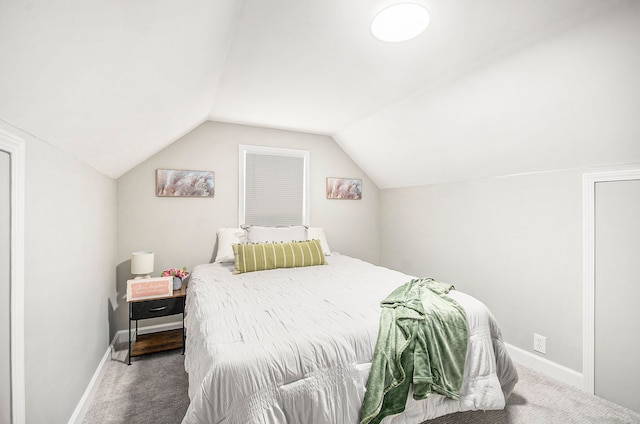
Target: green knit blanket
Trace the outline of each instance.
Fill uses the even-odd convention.
[[[463,377],[467,345],[467,332],[466,315],[462,307],[447,295],[454,286],[429,279],[415,279],[397,288],[382,303],[379,331],[361,414],[361,424],[377,424],[386,416],[404,411],[411,382],[413,386],[415,399],[424,399],[434,392],[453,399],[459,399]]]

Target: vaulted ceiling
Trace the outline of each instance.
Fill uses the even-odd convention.
[[[405,43],[383,43],[370,36],[369,25],[376,13],[393,2],[386,0],[117,0],[0,0],[0,119],[66,151],[108,175],[116,178],[208,119],[331,135],[380,187],[400,187],[622,161],[608,146],[590,138],[594,130],[584,116],[607,114],[598,104],[574,117],[567,111],[585,90],[595,99],[593,75],[604,77],[605,98],[622,96],[623,105],[616,108],[613,123],[632,125],[619,111],[638,106],[639,85],[623,88],[615,80],[636,81],[640,57],[636,41],[640,24],[638,2],[615,0],[411,0],[425,5],[431,14],[431,24],[422,35]],[[610,50],[608,42],[626,62],[612,70],[601,55]],[[627,131],[622,146],[639,161]],[[567,134],[567,121],[581,127],[577,134]],[[587,75],[579,75],[583,66],[596,69]],[[560,132],[550,139],[548,131]]]

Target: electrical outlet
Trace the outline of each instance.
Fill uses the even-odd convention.
[[[539,335],[534,333],[534,340],[533,347],[534,351],[544,354],[546,354],[546,337]]]

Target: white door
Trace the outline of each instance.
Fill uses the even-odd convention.
[[[11,420],[11,378],[10,345],[10,220],[10,189],[10,155],[0,149],[0,424],[9,424]]]
[[[595,190],[595,369],[594,378],[596,395],[640,413],[640,399],[638,388],[640,377],[640,281],[640,180],[597,182]]]

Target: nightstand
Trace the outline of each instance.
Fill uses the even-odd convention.
[[[129,342],[128,365],[131,365],[131,356],[138,356],[150,353],[182,348],[184,354],[185,345],[184,314],[187,286],[186,280],[180,289],[174,290],[172,295],[167,297],[134,301],[129,302]],[[177,314],[182,314],[182,328],[177,329],[146,334],[142,335],[138,335],[138,320],[174,315]],[[135,321],[135,342],[132,341],[132,321]]]

